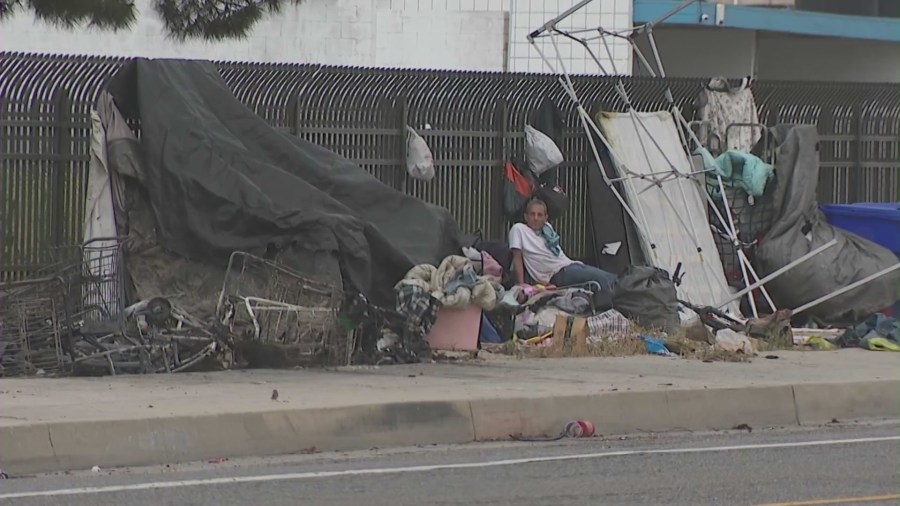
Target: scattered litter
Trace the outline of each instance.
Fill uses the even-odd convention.
[[[792,330],[793,336],[793,343],[796,345],[802,345],[807,344],[810,339],[817,337],[833,343],[837,341],[845,331],[844,329],[824,329],[802,328],[796,328]]]
[[[745,430],[748,432],[752,432],[752,427],[747,424],[739,424],[732,429],[735,430]]]
[[[569,437],[577,438],[580,437],[592,437],[595,433],[595,427],[592,422],[584,420],[575,420],[577,421],[572,421],[567,424],[565,430],[565,434]]]
[[[717,332],[715,338],[715,348],[722,351],[737,353],[743,353],[747,355],[755,355],[757,351],[749,337],[744,334],[728,329],[722,329]]]
[[[91,468],[91,470],[92,472],[97,473],[101,472],[101,468],[98,466],[96,465]]]
[[[1,470],[0,468],[0,480],[4,480],[9,478],[8,474]]]
[[[561,440],[566,437],[573,438],[593,437],[595,434],[595,427],[592,422],[585,420],[577,420],[568,422],[560,434],[553,436],[525,436],[521,434],[511,434],[510,438],[516,441],[529,442],[552,442]]]
[[[276,401],[278,400],[279,396],[278,390],[277,389],[273,389],[271,396],[271,400]]]
[[[207,463],[214,464],[219,464],[227,461],[229,459],[222,457],[216,457],[218,458],[213,458],[208,460]]]
[[[313,446],[312,447],[306,448],[302,450],[301,449],[301,454],[307,454],[305,455],[316,454],[321,453],[321,452],[317,447]]]
[[[647,337],[641,337],[645,344],[646,351],[650,354],[664,356],[670,356],[674,355],[665,346],[666,341],[665,338]]]
[[[766,355],[765,358],[768,359],[779,359],[780,357],[776,355]]]
[[[806,339],[805,345],[815,350],[820,351],[832,351],[838,349],[838,347],[821,336],[811,336]]]
[[[621,241],[617,242],[609,243],[605,244],[601,252],[602,254],[607,255],[614,256],[618,254],[618,252],[622,245]]]

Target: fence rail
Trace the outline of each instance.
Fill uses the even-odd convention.
[[[481,229],[487,236],[501,237],[506,226],[499,204],[502,161],[522,151],[522,126],[546,96],[561,105],[567,122],[561,149],[567,157],[560,181],[572,198],[571,211],[559,224],[567,249],[580,258],[589,256],[592,240],[586,203],[586,139],[576,124],[575,110],[552,75],[349,68],[313,65],[218,62],[218,68],[238,99],[276,128],[283,129],[350,158],[391,186],[450,209],[463,230]],[[48,261],[48,252],[58,245],[80,243],[90,140],[90,108],[104,84],[126,60],[99,57],[0,53],[0,268],[0,280],[20,279]],[[754,89],[762,123],[817,123],[820,135],[821,171],[818,194],[821,202],[898,201],[900,90],[894,85],[778,82],[758,82]],[[622,78],[635,104],[641,111],[665,108],[664,91],[668,85],[687,116],[693,117],[692,102],[702,87],[703,79]],[[403,168],[403,125],[416,127],[432,148],[439,171],[430,184],[408,179]],[[613,86],[618,78],[583,76],[575,78],[575,87],[586,105],[607,110],[622,110]]]

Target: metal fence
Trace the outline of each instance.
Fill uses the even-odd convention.
[[[506,227],[499,200],[503,160],[522,151],[522,128],[529,114],[548,96],[561,106],[567,119],[562,149],[567,159],[560,181],[572,198],[571,212],[559,223],[565,246],[575,256],[588,258],[592,242],[586,200],[586,139],[577,124],[573,108],[552,75],[349,68],[313,65],[230,63],[216,64],[240,101],[277,128],[283,129],[352,159],[387,184],[449,209],[465,231],[482,230],[487,237],[502,237]],[[126,60],[112,58],[0,53],[0,264],[0,280],[21,279],[47,262],[47,252],[55,246],[80,243],[89,155],[90,107],[105,82]],[[817,123],[822,157],[819,197],[821,202],[898,201],[898,121],[900,117],[900,91],[896,85],[772,82],[760,82],[754,85],[761,121],[771,125],[778,122]],[[639,78],[624,78],[635,105],[643,111],[665,108],[664,92],[667,84],[688,115],[704,80]],[[403,168],[403,125],[409,124],[421,133],[433,150],[439,174],[429,184],[408,179]],[[582,76],[575,79],[575,87],[586,104],[608,110],[621,109],[613,87],[616,78]]]

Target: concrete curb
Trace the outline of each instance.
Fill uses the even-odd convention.
[[[150,465],[203,460],[218,457],[267,456],[302,452],[314,447],[323,451],[342,451],[422,444],[446,444],[505,439],[511,434],[536,435],[558,433],[567,420],[590,419],[602,434],[624,434],[641,431],[705,430],[730,429],[743,423],[751,426],[792,426],[864,419],[892,419],[900,417],[900,381],[869,381],[849,383],[823,383],[743,388],[630,392],[610,392],[587,396],[494,399],[400,403],[333,408],[208,415],[203,416],[104,421],[64,422],[0,427],[0,466],[12,475],[106,467]]]

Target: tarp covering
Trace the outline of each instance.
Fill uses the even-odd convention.
[[[600,114],[600,124],[616,156],[612,158],[620,176],[628,178],[623,182],[626,200],[640,222],[635,225],[643,230],[641,241],[644,256],[649,264],[673,274],[678,264],[682,264],[683,280],[678,289],[680,299],[699,306],[715,306],[730,295],[721,263],[710,228],[704,191],[695,180],[683,177],[672,177],[658,185],[653,181],[655,173],[659,178],[672,169],[683,175],[692,173],[692,164],[682,145],[674,119],[669,112],[638,113],[638,122],[627,113],[605,113]],[[740,314],[736,301],[725,308],[736,315]]]
[[[819,170],[818,135],[815,125],[779,125],[771,130],[777,143],[776,173],[778,182],[773,200],[777,215],[773,224],[759,245],[756,258],[762,277],[770,273],[834,239],[836,244],[771,281],[766,285],[776,304],[784,308],[796,308],[889,267],[897,263],[897,257],[884,247],[828,224],[818,207],[816,199]],[[838,325],[855,323],[895,302],[900,284],[900,272],[894,271],[871,282],[832,299],[808,310],[806,314],[825,323]]]
[[[611,179],[618,177],[614,167],[605,152],[601,156],[603,168],[591,157],[587,170],[587,187],[589,198],[590,221],[594,240],[594,256],[597,267],[620,276],[625,273],[632,264],[636,264],[632,256],[634,252],[640,250],[640,245],[636,237],[629,233],[630,225],[620,203],[604,179],[601,170]],[[622,195],[624,192],[620,183],[613,183]]]
[[[378,303],[393,306],[392,288],[414,264],[438,264],[443,258],[460,250],[458,227],[446,209],[434,206],[387,186],[354,163],[330,151],[273,128],[238,101],[212,64],[198,61],[136,59],[121,69],[107,86],[123,116],[140,122],[144,174],[133,174],[144,190],[153,218],[158,243],[170,254],[209,265],[224,265],[233,250],[261,253],[275,249],[289,251],[285,262],[305,274],[361,291]]]

